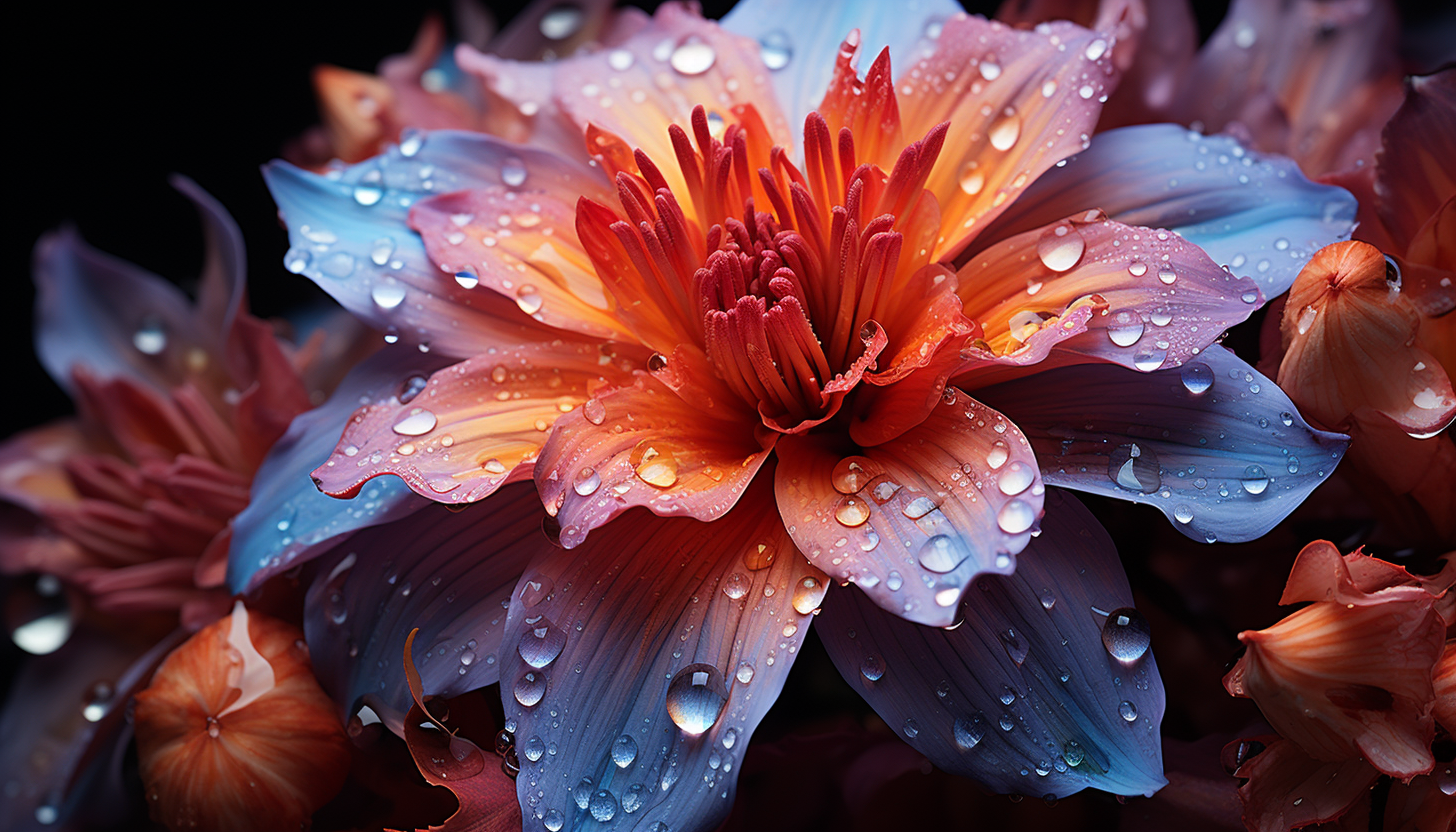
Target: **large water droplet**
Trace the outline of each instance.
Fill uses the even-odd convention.
[[[831,483],[836,490],[843,494],[854,494],[863,488],[872,478],[864,464],[870,461],[862,457],[845,457],[838,461],[831,475]]]
[[[970,162],[961,171],[957,182],[964,193],[974,196],[984,190],[985,180],[985,174],[980,170],[978,162]]]
[[[954,720],[953,727],[953,738],[960,750],[969,750],[975,747],[984,737],[984,729],[981,724],[982,719],[979,715],[974,718],[959,717]]]
[[[1033,467],[1017,460],[1000,473],[997,479],[997,484],[1000,491],[1007,496],[1015,496],[1027,490],[1032,484],[1035,478],[1036,471]]]
[[[599,400],[595,398],[590,398],[582,406],[582,415],[592,424],[597,425],[601,425],[605,419],[606,415],[605,405]]]
[[[1066,223],[1060,223],[1042,234],[1037,243],[1038,256],[1047,268],[1058,273],[1069,271],[1082,259],[1086,247],[1085,240],[1076,228]]]
[[[969,556],[962,542],[957,539],[946,535],[935,535],[926,541],[921,547],[917,555],[920,565],[931,572],[940,573],[947,573],[952,571]]]
[[[722,674],[714,665],[697,663],[686,666],[678,671],[670,682],[666,697],[666,706],[669,716],[677,727],[686,733],[696,736],[710,729],[717,721],[727,701],[727,693]]]
[[[645,482],[658,488],[667,488],[677,483],[678,471],[677,462],[672,453],[652,446],[649,440],[642,440],[633,450],[630,457],[636,475]]]
[[[625,768],[632,764],[636,758],[638,751],[637,742],[630,736],[625,734],[618,737],[612,746],[611,755],[614,764],[620,768]]]
[[[988,132],[988,136],[991,146],[998,150],[1006,151],[1015,145],[1020,135],[1021,121],[1014,111],[1008,110],[991,125]]]
[[[1138,716],[1138,712],[1136,707],[1132,702],[1124,700],[1120,702],[1118,708],[1120,716],[1127,722],[1134,722]]]
[[[805,576],[796,584],[793,592],[792,603],[795,610],[803,615],[811,614],[822,602],[827,588],[824,582],[812,576]]]
[[[1028,504],[1018,499],[1013,499],[1006,503],[997,514],[997,521],[1002,531],[1008,534],[1020,534],[1030,529],[1035,520],[1035,510]]]
[[[1161,484],[1161,475],[1159,463],[1156,453],[1150,448],[1145,448],[1135,443],[1120,446],[1113,451],[1109,458],[1108,475],[1115,482],[1124,488],[1142,493],[1151,493],[1157,490]]]
[[[1214,374],[1211,368],[1205,364],[1196,362],[1183,365],[1181,372],[1181,377],[1184,387],[1191,393],[1195,395],[1201,395],[1211,388],[1214,382]]]
[[[868,503],[857,496],[851,494],[843,497],[836,508],[835,516],[837,521],[844,526],[853,528],[864,524],[870,518],[870,509]]]
[[[742,661],[736,672],[735,677],[741,684],[747,684],[751,682],[754,676],[755,672],[753,665],[747,661]]]
[[[716,59],[716,53],[712,46],[695,36],[690,36],[672,51],[669,61],[670,65],[679,73],[689,76],[701,75],[712,67]]]
[[[371,299],[382,310],[393,310],[402,303],[406,295],[405,287],[394,282],[385,283],[381,282],[371,287]]]
[[[518,647],[518,653],[527,664],[536,668],[543,668],[556,659],[564,648],[567,638],[566,633],[541,615],[526,619],[526,628],[521,637]]]
[[[40,575],[33,580],[21,579],[15,583],[6,599],[3,612],[13,643],[25,651],[34,655],[45,655],[54,652],[66,643],[72,631],[73,623],[69,602],[58,579],[51,575]]]
[[[539,29],[542,35],[551,40],[563,40],[569,38],[580,30],[584,22],[584,14],[580,8],[569,3],[554,6],[545,12],[539,20]]]
[[[516,294],[516,301],[519,308],[528,315],[533,315],[541,309],[544,303],[543,299],[534,286],[527,284],[518,288]]]
[[[408,436],[419,436],[430,432],[436,427],[438,420],[435,414],[428,410],[416,408],[406,417],[395,424],[392,429],[397,434]]]
[[[787,66],[793,55],[792,42],[788,34],[782,30],[776,29],[765,34],[759,39],[761,58],[765,66],[771,70],[778,70]]]
[[[527,179],[527,170],[522,160],[516,157],[509,157],[501,167],[500,174],[503,183],[510,187],[520,187]]]
[[[1142,337],[1144,330],[1144,324],[1138,313],[1130,310],[1121,310],[1112,314],[1111,318],[1106,328],[1107,335],[1114,344],[1120,347],[1128,347],[1134,344]]]
[[[561,811],[553,808],[547,811],[542,819],[543,825],[549,832],[558,832],[565,826],[565,817]]]
[[[1269,483],[1269,477],[1263,468],[1258,465],[1249,465],[1245,470],[1240,482],[1244,490],[1251,495],[1260,495],[1266,490]]]
[[[1121,662],[1130,663],[1139,660],[1147,651],[1150,644],[1151,631],[1149,623],[1134,607],[1125,607],[1114,610],[1110,613],[1103,625],[1101,636],[1104,647],[1111,656]]]
[[[591,797],[589,804],[589,811],[594,819],[601,822],[608,822],[617,814],[618,804],[614,796],[608,790],[597,790]]]
[[[860,667],[861,674],[869,681],[877,681],[884,675],[884,667],[881,661],[877,656],[872,655],[868,655],[863,658]]]
[[[546,691],[546,680],[544,674],[539,671],[528,671],[518,678],[513,689],[515,699],[523,706],[531,707],[540,702]]]
[[[168,339],[166,330],[161,320],[155,317],[147,316],[133,334],[132,341],[135,348],[140,352],[146,355],[158,355],[165,349]]]

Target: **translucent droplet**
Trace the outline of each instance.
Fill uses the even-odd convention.
[[[32,582],[22,578],[5,599],[5,615],[13,643],[31,655],[46,655],[54,652],[66,643],[73,629],[73,620],[68,600],[59,580],[51,575],[40,575]]]
[[[903,579],[900,573],[896,570],[893,570],[887,575],[885,583],[887,588],[891,591],[898,591],[903,585]]]
[[[868,503],[857,496],[851,494],[843,497],[836,508],[835,517],[838,522],[847,527],[853,528],[864,524],[870,518],[870,509]]]
[[[1211,368],[1205,364],[1196,362],[1183,365],[1181,372],[1181,377],[1184,387],[1191,393],[1195,395],[1201,395],[1211,388],[1214,382],[1214,374]]]
[[[539,23],[539,29],[542,35],[551,40],[563,40],[569,38],[580,30],[584,21],[584,14],[580,8],[570,3],[564,3],[552,7],[541,16]]]
[[[975,747],[984,738],[984,728],[980,725],[981,719],[978,715],[976,718],[958,717],[953,721],[953,735],[956,745],[962,750],[969,750]]]
[[[968,195],[976,195],[984,189],[985,181],[985,176],[979,169],[978,163],[972,162],[962,169],[958,181],[960,188]]]
[[[606,415],[605,405],[598,399],[592,398],[583,403],[581,412],[584,418],[592,424],[597,425],[601,425],[605,419]]]
[[[592,779],[588,777],[583,777],[573,789],[571,793],[574,801],[579,809],[586,809],[590,803],[591,797],[594,790],[594,783]]]
[[[89,722],[98,722],[109,712],[114,692],[112,686],[105,682],[98,682],[91,687],[83,703],[82,712],[83,718]]]
[[[395,424],[392,429],[397,434],[407,436],[419,436],[428,433],[434,429],[438,423],[438,419],[434,413],[428,410],[416,408],[406,417]]]
[[[1249,465],[1245,470],[1240,480],[1243,489],[1248,493],[1256,496],[1264,493],[1269,483],[1269,477],[1263,468],[1258,465]]]
[[[997,484],[1000,491],[1007,496],[1014,496],[1020,494],[1028,489],[1034,481],[1036,472],[1034,467],[1018,461],[1012,463],[997,477]]]
[[[516,293],[516,301],[519,308],[528,315],[533,315],[541,309],[544,303],[543,299],[534,286],[528,284],[520,286]]]
[[[458,272],[455,275],[456,284],[467,290],[476,288],[479,284],[479,277],[472,272],[467,270]]]
[[[920,565],[931,572],[940,573],[947,573],[952,571],[969,556],[960,540],[946,535],[934,535],[922,545],[917,555]]]
[[[796,584],[793,592],[792,605],[796,611],[803,615],[808,615],[818,608],[822,602],[827,588],[823,582],[812,576],[805,576]]]
[[[1077,265],[1083,257],[1086,246],[1084,237],[1070,224],[1060,223],[1042,234],[1038,240],[1037,249],[1039,258],[1048,269],[1059,273],[1068,271]]]
[[[709,70],[715,62],[716,54],[712,46],[693,35],[673,49],[669,61],[670,65],[679,73],[689,76],[701,75]]]
[[[993,444],[991,449],[987,454],[986,460],[988,465],[992,470],[996,470],[1006,463],[1009,458],[1009,448],[1005,442],[1001,440],[996,440]]]
[[[1029,644],[1017,634],[1013,627],[1000,632],[999,636],[1008,655],[1017,667],[1021,666],[1029,653]]]
[[[1109,458],[1108,475],[1116,483],[1124,488],[1142,493],[1151,493],[1157,490],[1161,484],[1161,471],[1156,453],[1150,448],[1145,448],[1135,443],[1120,446],[1113,451]]]
[[[1103,625],[1101,636],[1104,647],[1111,656],[1121,662],[1129,663],[1139,660],[1147,651],[1150,644],[1151,629],[1146,619],[1133,607],[1122,607],[1111,612]]]
[[[1186,504],[1179,504],[1174,507],[1173,515],[1176,521],[1182,524],[1189,524],[1194,517],[1192,508]]]
[[[1102,57],[1107,51],[1108,45],[1107,41],[1101,38],[1096,38],[1087,46],[1084,52],[1085,56],[1089,60],[1095,61]]]
[[[866,655],[862,661],[860,667],[861,674],[869,681],[877,681],[884,675],[884,668],[882,662],[877,656],[871,655]]]
[[[516,157],[509,157],[501,167],[500,174],[503,184],[514,188],[523,185],[527,177],[527,170],[522,160]]]
[[[667,488],[677,483],[678,471],[676,459],[670,452],[660,450],[649,444],[649,440],[643,440],[632,451],[630,459],[637,477],[645,482],[658,488]]]
[[[1000,151],[1007,151],[1015,145],[1020,135],[1021,121],[1014,111],[1008,111],[995,121],[989,129],[988,136],[991,146]]]
[[[311,253],[304,249],[298,248],[291,248],[285,253],[284,260],[285,269],[291,273],[296,274],[301,274],[311,265],[312,259]]]
[[[747,684],[751,682],[755,673],[754,667],[751,663],[744,661],[738,666],[735,676],[738,681],[743,684]]]
[[[1106,328],[1107,335],[1114,344],[1120,347],[1129,347],[1138,341],[1144,333],[1144,324],[1138,313],[1130,310],[1121,310],[1112,314],[1111,318]]]
[[[1128,271],[1132,276],[1139,277],[1145,274],[1147,270],[1146,264],[1140,261],[1133,261],[1129,264]]]
[[[1018,499],[1014,499],[1007,502],[998,513],[997,521],[1002,531],[1008,534],[1020,534],[1030,529],[1035,520],[1035,510],[1028,504]]]
[[[746,551],[744,557],[745,566],[751,571],[757,571],[768,567],[773,564],[776,554],[776,549],[771,543],[760,542],[750,546]]]
[[[771,70],[778,70],[787,66],[793,55],[791,38],[782,30],[774,30],[765,34],[759,39],[761,59],[766,67]]]
[[[615,798],[608,790],[598,790],[592,796],[589,803],[589,811],[594,819],[601,822],[610,821],[616,814],[619,807]]]
[[[168,337],[164,326],[160,319],[148,316],[133,334],[132,341],[135,348],[140,352],[146,355],[158,355],[166,348]]]
[[[1002,67],[994,60],[988,58],[980,62],[978,70],[982,78],[988,81],[996,80],[1002,73]]]
[[[843,494],[854,494],[861,490],[872,478],[863,464],[869,461],[862,457],[847,457],[840,460],[836,465],[831,475],[831,483],[836,490]]]
[[[550,832],[558,832],[565,826],[565,819],[563,814],[560,810],[552,808],[547,811],[543,817],[542,821],[545,828]]]
[[[1136,707],[1132,702],[1124,700],[1119,705],[1118,710],[1121,717],[1128,722],[1134,722],[1138,716],[1138,712]]]
[[[515,699],[522,705],[526,707],[531,707],[539,703],[546,691],[546,681],[544,675],[538,671],[528,671],[518,678],[513,691]]]
[[[1044,609],[1049,611],[1053,609],[1056,603],[1056,596],[1048,589],[1044,589],[1039,598],[1039,600]]]
[[[625,768],[631,765],[637,757],[638,749],[637,742],[630,736],[625,734],[618,737],[612,746],[611,755],[614,764],[620,768]]]
[[[624,812],[630,814],[636,812],[644,805],[647,786],[641,783],[635,783],[628,787],[621,800],[621,806]]]
[[[907,718],[902,725],[902,729],[906,737],[912,739],[918,736],[919,730],[918,723],[912,718]]]
[[[1134,368],[1142,372],[1151,372],[1160,368],[1166,360],[1167,350],[1156,348],[1139,350],[1133,357]]]
[[[535,762],[540,760],[546,752],[546,745],[540,736],[533,736],[522,745],[522,754],[531,762]]]
[[[579,473],[572,489],[580,496],[589,496],[597,491],[601,484],[601,477],[593,468],[584,468]]]
[[[727,701],[727,692],[721,672],[713,665],[697,663],[689,665],[678,671],[670,682],[666,697],[666,705],[669,716],[677,727],[688,734],[696,736],[710,729],[717,721]]]
[[[740,572],[735,572],[725,579],[722,586],[722,590],[727,597],[733,600],[742,599],[748,592],[751,586],[751,581],[746,575]]]
[[[376,283],[371,289],[371,299],[380,309],[388,311],[396,308],[402,303],[406,295],[405,287],[397,283]]]
[[[544,668],[556,659],[563,650],[567,640],[566,633],[542,616],[526,619],[526,627],[518,644],[518,652],[523,661],[535,668]]]
[[[1171,285],[1176,282],[1177,276],[1175,272],[1170,265],[1164,264],[1158,269],[1158,277],[1160,282],[1166,285]]]

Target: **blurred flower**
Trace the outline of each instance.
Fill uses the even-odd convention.
[[[1407,788],[1424,791],[1437,816],[1451,817],[1456,808],[1446,784],[1456,787],[1448,761],[1429,779],[1438,763],[1431,749],[1436,730],[1432,714],[1447,710],[1435,689],[1448,630],[1456,620],[1456,560],[1449,555],[1440,574],[1430,577],[1415,576],[1398,566],[1357,552],[1342,556],[1329,542],[1319,541],[1306,546],[1297,557],[1280,604],[1310,603],[1270,628],[1239,634],[1248,650],[1223,681],[1230,694],[1254,699],[1280,737],[1260,739],[1268,748],[1245,762],[1239,754],[1237,774],[1250,780],[1240,791],[1249,829],[1272,830],[1331,820],[1346,813],[1381,773],[1399,779]]]
[[[310,816],[339,790],[349,769],[349,747],[332,705],[312,675],[306,647],[298,629],[245,607],[239,600],[229,617],[205,627],[165,659],[147,688],[136,694],[135,725],[140,772],[153,817],[172,830],[245,830],[308,829]]]
[[[682,828],[708,828],[726,812],[740,750],[778,690],[831,579],[858,585],[829,599],[819,631],[839,669],[900,734],[938,765],[1001,791],[1062,796],[1090,785],[1127,795],[1157,789],[1162,687],[1112,543],[1078,502],[1044,482],[1155,505],[1197,540],[1250,540],[1270,529],[1335,468],[1345,437],[1308,428],[1279,389],[1215,341],[1293,279],[1299,257],[1348,234],[1354,205],[1344,192],[1308,182],[1287,162],[1172,127],[1131,128],[1089,138],[1116,75],[1116,36],[1057,22],[1024,32],[960,14],[952,3],[818,6],[763,1],[741,4],[719,27],[669,3],[610,48],[534,65],[462,49],[457,60],[518,112],[574,126],[576,150],[536,133],[528,145],[462,132],[410,132],[380,156],[322,177],[279,163],[266,172],[292,238],[286,260],[396,342],[417,346],[414,368],[397,346],[372,365],[376,383],[315,478],[327,493],[364,500],[353,527],[374,530],[333,548],[269,539],[270,513],[251,517],[229,573],[239,591],[308,558],[319,558],[304,625],[326,687],[349,714],[365,703],[399,731],[411,698],[384,667],[419,627],[423,692],[448,696],[498,681],[521,772],[522,809],[551,827],[572,813],[608,822],[620,812]],[[417,495],[464,509],[417,509],[372,477],[398,475]],[[311,420],[291,441],[312,443],[331,426]],[[862,77],[854,67],[860,53],[878,55]],[[1242,273],[1221,270],[1200,244]]]

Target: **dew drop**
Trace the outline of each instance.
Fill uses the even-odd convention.
[[[721,672],[713,665],[698,663],[687,666],[678,671],[670,682],[666,697],[666,707],[670,718],[679,729],[690,735],[699,735],[713,727],[726,704],[727,694]]]
[[[436,415],[428,410],[416,408],[406,417],[393,425],[393,431],[399,435],[410,436],[419,436],[428,433],[434,429],[438,422]]]
[[[623,734],[616,739],[611,748],[611,756],[614,763],[618,768],[626,768],[634,762],[638,753],[638,745],[630,735]]]
[[[567,637],[564,631],[542,616],[526,619],[527,626],[518,644],[518,652],[523,661],[535,668],[544,668],[558,657],[566,644]]]
[[[1106,328],[1107,336],[1118,347],[1129,347],[1138,341],[1144,333],[1144,325],[1142,319],[1136,312],[1129,310],[1121,310],[1112,314],[1110,321]]]
[[[1018,499],[1013,499],[1006,503],[997,514],[997,522],[1002,531],[1008,534],[1020,534],[1030,529],[1035,520],[1035,510],[1028,504]]]
[[[1104,647],[1112,657],[1123,663],[1135,662],[1143,656],[1149,648],[1151,634],[1150,625],[1140,612],[1131,607],[1123,607],[1112,611],[1104,622],[1101,637]]]
[[[516,301],[519,308],[528,315],[533,315],[541,309],[544,303],[543,299],[533,285],[528,284],[518,287],[516,294]]]
[[[902,725],[902,729],[906,737],[912,739],[918,735],[919,731],[918,723],[912,718],[907,718]]]
[[[957,539],[946,535],[935,535],[926,541],[921,547],[917,555],[917,559],[922,567],[932,572],[943,574],[952,571],[969,556],[963,544]]]
[[[501,167],[500,174],[503,183],[513,188],[523,185],[527,177],[527,170],[522,160],[516,157],[509,157]]]
[[[1021,121],[1014,111],[1009,111],[994,122],[989,129],[988,134],[990,143],[996,150],[1007,151],[1015,145],[1019,137],[1021,128]]]
[[[780,70],[788,65],[792,57],[793,52],[791,39],[785,31],[776,29],[765,34],[759,39],[761,60],[769,70]]]
[[[861,490],[872,478],[862,463],[869,461],[862,457],[844,457],[837,463],[831,475],[831,482],[835,490],[843,494],[854,494]]]
[[[747,684],[751,682],[755,673],[754,667],[751,663],[744,661],[738,666],[735,676],[738,681],[743,684]]]
[[[678,476],[677,460],[670,452],[662,451],[652,446],[649,440],[642,440],[633,450],[630,457],[636,476],[645,482],[658,488],[666,488],[676,484]]]
[[[567,3],[554,6],[545,12],[539,20],[539,30],[542,35],[551,40],[564,40],[576,34],[581,28],[585,19],[582,10],[575,5]]]
[[[821,606],[827,587],[823,582],[812,576],[805,576],[797,583],[793,592],[791,603],[795,610],[802,615],[808,615]]]
[[[513,689],[515,699],[522,705],[526,707],[532,707],[539,703],[544,696],[546,689],[546,681],[544,675],[538,671],[528,671],[518,678]]]
[[[1186,390],[1195,395],[1201,395],[1211,388],[1214,382],[1214,374],[1211,368],[1205,364],[1196,362],[1183,365],[1181,372],[1181,380]]]
[[[1060,273],[1068,271],[1077,265],[1083,257],[1086,245],[1083,236],[1072,226],[1064,222],[1044,232],[1040,237],[1037,246],[1038,255],[1045,266],[1052,271]]]
[[[1156,491],[1161,484],[1161,475],[1158,458],[1151,448],[1144,448],[1134,443],[1118,446],[1109,457],[1108,475],[1115,483],[1124,488],[1146,494]]]
[[[712,46],[694,36],[690,36],[672,51],[669,61],[670,65],[679,73],[689,76],[701,75],[709,70],[715,63],[716,54]]]
[[[1179,504],[1174,507],[1173,514],[1175,520],[1180,523],[1185,525],[1191,522],[1194,516],[1192,508],[1186,504]]]
[[[1266,490],[1270,480],[1264,469],[1258,465],[1250,465],[1245,470],[1240,480],[1243,489],[1251,495],[1260,495]]]
[[[985,183],[985,176],[979,169],[978,163],[972,161],[961,170],[958,180],[959,186],[965,194],[974,196],[983,190]]]
[[[987,454],[987,464],[992,470],[996,470],[1006,463],[1009,458],[1009,448],[1005,442],[1001,440],[996,440],[993,444],[991,449]]]
[[[1130,722],[1136,721],[1138,714],[1137,707],[1131,702],[1125,700],[1119,703],[1118,710],[1120,715],[1125,721]]]
[[[533,762],[539,761],[543,757],[546,752],[546,747],[544,742],[540,736],[533,736],[522,745],[522,752],[528,761]]]
[[[406,294],[405,289],[400,283],[376,283],[371,289],[371,299],[382,310],[392,310],[399,306],[404,300]]]
[[[862,661],[860,667],[861,674],[868,680],[872,682],[877,681],[884,675],[884,668],[881,661],[877,656],[867,655]]]
[[[860,497],[851,494],[845,496],[840,500],[835,513],[836,520],[842,525],[852,528],[863,525],[870,518],[870,509],[868,503]]]
[[[468,290],[476,288],[479,284],[479,277],[472,272],[467,270],[463,270],[455,274],[456,283],[463,288]]]
[[[152,356],[160,354],[165,348],[168,342],[168,338],[166,330],[160,319],[148,316],[133,334],[132,339],[133,346],[141,353]]]
[[[1020,494],[1028,489],[1034,481],[1036,472],[1034,467],[1018,461],[1010,464],[998,477],[997,484],[1000,491],[1007,496],[1014,496]]]
[[[751,581],[748,576],[740,572],[734,572],[725,579],[722,586],[723,593],[731,600],[739,600],[746,596],[751,586]]]
[[[589,467],[581,470],[572,488],[579,496],[589,496],[597,491],[601,484],[601,476],[593,469]]]
[[[953,727],[953,735],[956,745],[962,750],[969,750],[975,747],[984,737],[984,730],[980,724],[982,718],[978,716],[974,718],[959,717],[954,720]]]

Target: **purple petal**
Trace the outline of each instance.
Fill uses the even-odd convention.
[[[228,565],[228,585],[236,592],[250,591],[272,576],[301,564],[324,551],[320,545],[330,538],[407,515],[428,502],[414,496],[403,482],[391,477],[371,481],[354,500],[343,501],[318,492],[309,473],[330,456],[353,412],[363,404],[396,400],[418,393],[431,373],[452,362],[448,359],[404,346],[381,350],[354,368],[324,405],[296,417],[283,437],[275,443],[253,479],[250,505],[234,518]]]
[[[366,704],[397,734],[413,701],[399,664],[409,632],[418,627],[413,654],[427,695],[454,696],[495,683],[499,676],[499,648],[509,598],[526,563],[543,550],[553,548],[542,531],[543,509],[529,484],[506,488],[484,501],[457,511],[432,504],[409,516],[337,542],[320,561],[306,599],[304,628],[318,678],[348,718]]]
[[[327,176],[309,173],[283,162],[272,162],[263,173],[289,231],[291,246],[283,263],[291,272],[306,275],[358,317],[407,343],[428,343],[433,351],[464,358],[490,348],[477,334],[494,331],[506,311],[524,319],[513,303],[482,285],[444,273],[428,258],[421,237],[407,226],[409,207],[424,198],[471,188],[513,189],[528,197],[533,190],[570,191],[603,200],[613,198],[600,172],[574,161],[479,134],[443,131],[412,134],[382,155]]]
[[[1068,494],[1048,492],[1041,534],[1025,549],[1014,574],[982,576],[961,607],[963,622],[948,630],[919,626],[884,612],[858,591],[837,591],[824,608],[816,629],[841,674],[909,744],[944,770],[969,777],[997,792],[1060,797],[1091,787],[1122,795],[1150,794],[1163,785],[1159,727],[1164,710],[1164,691],[1147,639],[1146,621],[1132,608],[1132,596],[1112,541],[1090,513]]]
[[[1047,484],[1153,505],[1174,521],[1174,526],[1189,537],[1209,541],[1244,542],[1265,534],[1294,509],[1334,470],[1349,443],[1346,436],[1308,427],[1289,398],[1271,381],[1222,347],[1212,346],[1181,368],[1142,374],[1109,365],[1087,365],[1050,370],[1029,378],[979,389],[976,395],[1006,413],[1029,436]]]
[[[714,829],[728,813],[750,735],[779,692],[824,591],[824,576],[804,561],[786,535],[766,485],[749,490],[731,515],[715,523],[659,518],[640,508],[597,532],[575,550],[549,549],[533,560],[512,597],[503,648],[502,695],[507,726],[513,726],[521,769],[516,786],[527,822],[556,819],[572,830],[614,820],[621,828],[656,829],[660,823],[676,832]]]
[[[1256,281],[1268,299],[1287,291],[1300,270],[1318,248],[1351,236],[1357,203],[1345,189],[1309,182],[1294,162],[1284,157],[1253,152],[1229,136],[1205,136],[1171,124],[1123,127],[1096,135],[1088,149],[1037,179],[980,238],[984,240],[1000,239],[1041,226],[1078,211],[1099,207],[1113,220],[1130,225],[1170,229],[1206,251],[1214,261]]]

